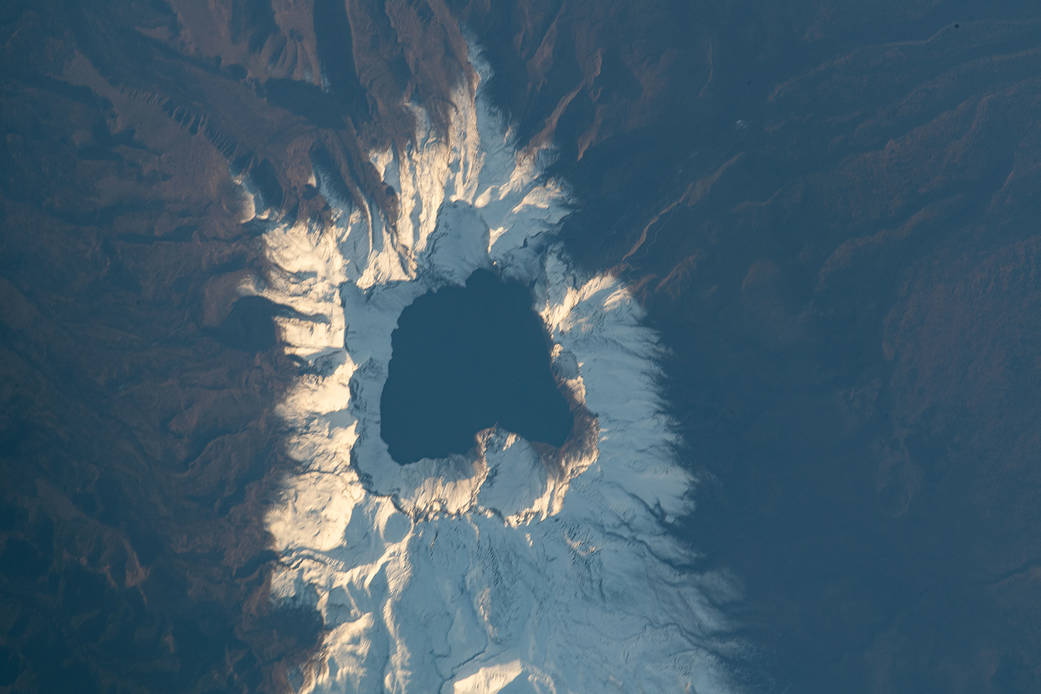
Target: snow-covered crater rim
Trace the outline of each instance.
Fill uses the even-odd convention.
[[[576,273],[553,233],[568,208],[562,191],[540,176],[534,158],[520,155],[476,82],[459,91],[449,134],[432,133],[420,123],[415,149],[371,155],[381,178],[400,193],[396,220],[387,220],[371,202],[336,211],[333,224],[274,226],[263,236],[273,271],[264,295],[321,321],[284,320],[287,350],[304,361],[326,360],[329,367],[302,376],[279,410],[294,434],[287,444],[301,471],[286,478],[280,504],[265,519],[285,568],[271,583],[275,600],[306,600],[321,612],[326,628],[321,663],[299,683],[300,691],[495,691],[516,684],[548,691],[727,691],[716,654],[727,651],[714,635],[725,589],[677,572],[688,553],[666,533],[661,519],[686,511],[691,477],[674,459],[675,438],[660,398],[657,335],[642,322],[642,309],[616,277]],[[475,455],[401,466],[391,460],[379,435],[379,402],[391,353],[391,336],[401,311],[419,295],[448,283],[461,284],[475,268],[491,266],[533,287],[534,303],[554,343],[554,364],[590,419],[570,454],[553,461],[521,437],[496,429],[480,432]],[[316,185],[333,207],[337,198],[318,175]],[[476,65],[482,85],[487,73]]]
[[[544,254],[558,251],[542,244],[524,244],[528,262],[504,268],[495,258],[494,244],[484,253],[459,254],[449,272],[437,262],[442,244],[432,243],[421,257],[416,279],[410,282],[377,285],[362,291],[344,291],[344,314],[349,317],[347,325],[347,353],[354,355],[375,344],[349,378],[350,400],[348,411],[356,422],[357,438],[350,450],[351,464],[369,493],[391,498],[397,507],[417,521],[474,511],[497,516],[513,526],[545,517],[558,511],[569,482],[597,460],[599,431],[597,417],[585,406],[585,390],[575,354],[559,341],[545,318],[546,310],[538,312],[552,344],[551,354],[556,385],[568,403],[572,424],[568,438],[559,446],[529,442],[516,434],[493,427],[478,432],[469,452],[442,458],[425,458],[403,465],[393,460],[381,435],[381,400],[392,354],[391,337],[400,315],[417,297],[451,285],[461,286],[473,271],[490,268],[500,276],[530,285],[536,298],[548,296]],[[471,234],[485,243],[487,235]],[[393,319],[388,321],[388,310],[393,311]]]

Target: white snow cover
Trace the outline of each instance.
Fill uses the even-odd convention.
[[[565,211],[566,193],[541,175],[536,155],[516,151],[508,132],[479,89],[489,71],[476,54],[474,78],[455,94],[455,117],[447,137],[435,133],[419,108],[416,146],[371,154],[373,163],[399,195],[399,218],[386,220],[373,204],[358,208],[332,194],[325,171],[315,170],[316,185],[339,214],[336,224],[320,228],[305,221],[274,226],[263,238],[273,271],[256,292],[295,309],[298,317],[280,319],[286,350],[310,364],[278,410],[293,433],[288,446],[301,471],[285,480],[280,503],[268,513],[267,524],[283,563],[273,582],[274,600],[310,604],[321,613],[327,630],[318,663],[298,676],[300,692],[634,692],[731,691],[717,653],[731,649],[723,620],[711,606],[734,597],[726,580],[679,569],[689,558],[662,525],[686,510],[684,496],[693,480],[673,459],[674,438],[656,386],[657,335],[641,323],[642,310],[624,286],[609,275],[585,276],[571,265],[554,234]],[[575,434],[558,452],[550,453],[500,429],[483,431],[473,454],[400,466],[391,460],[379,433],[379,401],[391,354],[391,334],[401,311],[419,295],[449,284],[461,285],[476,268],[489,268],[534,286],[534,304],[554,341],[554,368],[577,408]]]

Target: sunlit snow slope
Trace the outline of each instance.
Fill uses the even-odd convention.
[[[290,451],[302,470],[285,481],[281,500],[266,519],[284,566],[273,582],[274,600],[311,604],[321,612],[327,630],[319,662],[296,681],[303,692],[475,692],[728,691],[719,653],[732,649],[715,606],[731,597],[724,580],[682,570],[688,559],[663,525],[683,510],[691,477],[673,460],[674,439],[656,387],[657,336],[641,323],[641,309],[625,288],[611,276],[586,277],[572,267],[554,235],[565,208],[563,191],[541,176],[537,155],[516,151],[502,121],[481,96],[487,70],[476,57],[474,77],[456,92],[454,121],[446,138],[422,124],[414,146],[370,155],[385,180],[399,194],[399,216],[386,220],[373,204],[358,208],[337,197],[325,171],[315,167],[316,185],[340,214],[334,225],[275,225],[263,238],[273,271],[258,293],[296,310],[296,317],[280,319],[286,349],[308,364],[279,410],[291,431]],[[476,268],[490,268],[534,286],[535,306],[552,337],[555,373],[571,399],[577,422],[570,440],[557,450],[534,446],[507,431],[487,430],[471,454],[398,466],[379,437],[379,399],[391,354],[391,335],[401,310],[422,294],[447,284],[461,285]]]

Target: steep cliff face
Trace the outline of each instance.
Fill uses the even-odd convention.
[[[1039,69],[1037,8],[1022,4],[914,1],[763,6],[744,2],[648,3],[274,2],[7,3],[0,13],[3,77],[0,183],[0,381],[0,590],[5,607],[0,640],[0,688],[11,690],[252,691],[338,680],[318,654],[338,604],[349,622],[351,600],[271,602],[272,592],[289,595],[277,552],[303,546],[272,530],[288,481],[307,469],[291,407],[317,408],[301,394],[301,370],[327,384],[346,365],[385,355],[389,324],[369,298],[388,277],[414,288],[388,298],[454,281],[495,256],[469,232],[436,234],[444,200],[443,231],[468,229],[495,202],[445,180],[465,179],[494,138],[460,139],[458,92],[475,84],[466,41],[485,47],[487,95],[520,152],[554,148],[548,171],[568,194],[551,216],[561,227],[539,252],[497,261],[543,283],[538,306],[550,327],[581,318],[608,329],[607,295],[625,297],[614,316],[642,316],[664,348],[664,375],[652,385],[678,429],[683,481],[697,476],[696,513],[672,528],[698,552],[698,576],[718,566],[741,581],[743,602],[726,606],[756,650],[728,664],[766,691],[1030,691],[1038,688],[1037,485],[1037,262]],[[488,436],[485,479],[466,460],[459,475],[478,495],[469,508],[557,524],[544,480],[504,472],[539,466],[526,446],[498,433]],[[414,519],[373,513],[372,561],[424,535]],[[459,170],[420,171],[417,155],[468,141]],[[493,663],[467,686],[515,680],[537,659]],[[676,579],[676,590],[704,595],[705,585]],[[352,328],[349,305],[372,321]],[[362,402],[347,387],[335,407]],[[560,494],[574,495],[591,466]]]

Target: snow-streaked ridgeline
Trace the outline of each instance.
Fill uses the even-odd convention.
[[[327,173],[315,167],[315,184],[336,212],[333,224],[272,224],[263,238],[271,274],[249,290],[295,309],[295,316],[278,318],[286,350],[307,364],[278,410],[292,433],[288,447],[300,470],[285,480],[280,502],[266,516],[282,564],[273,581],[273,600],[313,605],[325,620],[324,644],[314,667],[300,673],[295,684],[302,692],[471,692],[730,691],[719,654],[732,649],[723,619],[713,607],[734,597],[725,579],[682,571],[690,558],[666,530],[668,520],[685,512],[691,477],[674,459],[675,440],[658,391],[658,343],[655,333],[643,324],[641,308],[622,284],[609,275],[586,276],[571,265],[555,235],[565,210],[565,192],[541,175],[537,155],[516,151],[503,121],[481,94],[489,70],[475,57],[475,77],[457,90],[451,130],[438,136],[418,107],[416,145],[370,155],[385,182],[399,193],[399,217],[386,220],[375,205],[356,206],[336,195]],[[398,466],[380,437],[380,396],[391,356],[391,336],[401,311],[420,295],[447,285],[460,285],[479,267],[533,286],[534,305],[552,339],[555,376],[572,401],[576,424],[570,440],[553,452],[500,429],[482,432],[471,454]]]

